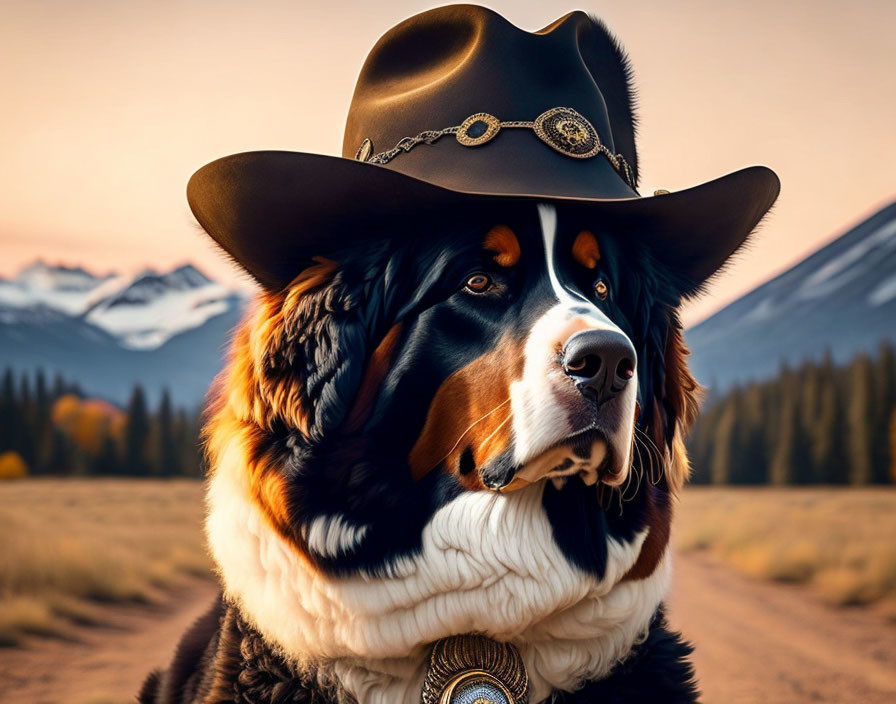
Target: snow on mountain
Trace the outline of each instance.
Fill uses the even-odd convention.
[[[54,266],[38,261],[23,269],[11,280],[0,280],[0,306],[7,308],[28,308],[41,305],[73,315],[83,313],[97,295],[102,295],[102,291],[123,283],[122,277],[113,274],[98,276],[79,267]]]
[[[806,359],[820,359],[828,350],[836,361],[845,361],[860,351],[873,351],[882,340],[896,340],[896,206],[894,202],[780,275],[753,290],[686,332],[686,338],[692,350],[691,366],[700,381],[721,388],[744,381],[766,378],[776,373],[783,362],[795,365]],[[774,246],[764,241],[762,246]]]
[[[133,349],[152,349],[158,347],[176,334],[200,326],[211,318],[224,313],[238,305],[238,299],[232,291],[208,278],[191,265],[185,265],[165,274],[159,274],[152,270],[143,271],[128,286],[95,302],[86,312],[84,319],[119,338],[124,346]]]
[[[0,321],[7,323],[39,318],[46,309],[77,317],[111,335],[126,349],[155,349],[177,334],[200,326],[212,318],[242,307],[242,296],[210,279],[192,265],[184,265],[163,274],[149,268],[134,276],[113,274],[98,276],[78,267],[53,266],[38,262],[23,270],[11,280],[0,282]]]
[[[163,389],[168,389],[176,403],[199,405],[214,375],[221,369],[229,331],[240,319],[247,297],[210,279],[190,264],[165,272],[145,270],[136,275],[96,275],[79,268],[52,266],[38,262],[9,280],[0,280],[0,368],[10,367],[18,372],[41,369],[49,375],[60,373],[66,378],[79,383],[86,391],[123,405],[138,382],[156,399]]]

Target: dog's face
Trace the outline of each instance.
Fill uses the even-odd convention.
[[[564,207],[518,205],[432,235],[371,238],[371,245],[328,253],[302,272],[285,292],[263,295],[254,316],[238,334],[230,370],[222,381],[208,436],[212,472],[235,434],[240,434],[245,453],[248,491],[276,531],[314,568],[333,575],[387,574],[393,562],[420,549],[422,532],[436,511],[464,492],[515,492],[543,483],[542,503],[553,528],[554,540],[573,565],[600,576],[605,568],[608,538],[623,540],[648,527],[651,535],[633,572],[652,570],[666,546],[669,515],[667,494],[681,486],[687,470],[679,435],[695,414],[695,385],[687,369],[675,310],[686,288],[623,232],[605,232],[595,217]]]

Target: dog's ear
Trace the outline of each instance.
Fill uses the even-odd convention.
[[[230,402],[238,404],[240,414],[251,418],[260,426],[271,431],[282,427],[298,430],[312,442],[317,442],[344,421],[362,378],[368,339],[367,321],[361,310],[362,295],[345,281],[336,261],[319,257],[282,291],[261,293],[254,312],[235,341],[234,356],[231,365]]]
[[[672,492],[678,492],[687,480],[690,468],[684,441],[690,428],[698,414],[701,388],[687,366],[689,351],[683,339],[682,328],[676,312],[668,312],[661,362],[654,377],[653,401],[650,417],[647,424],[649,436],[655,445],[667,457],[665,476],[666,483]]]

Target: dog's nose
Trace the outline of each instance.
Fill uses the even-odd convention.
[[[622,391],[634,375],[636,364],[636,353],[629,339],[619,331],[602,329],[581,331],[571,336],[565,343],[562,353],[562,365],[565,371],[574,381],[577,387],[584,394],[596,397],[597,403],[603,403]]]

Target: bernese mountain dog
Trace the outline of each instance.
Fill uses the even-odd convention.
[[[418,703],[433,642],[457,634],[475,633],[516,645],[528,672],[530,702],[695,702],[697,697],[688,645],[666,627],[662,606],[671,575],[669,536],[674,499],[689,473],[682,438],[697,411],[697,385],[689,372],[677,310],[689,287],[633,239],[618,237],[573,205],[521,204],[477,212],[478,221],[424,238],[393,237],[321,256],[281,292],[262,294],[234,339],[231,362],[218,382],[206,431],[209,469],[207,535],[224,587],[223,599],[185,638],[171,667],[148,678],[140,702],[359,702],[363,704]]]
[[[216,383],[205,429],[208,481],[206,531],[224,594],[184,637],[169,668],[149,676],[139,697],[143,704],[281,703],[352,704],[674,704],[698,700],[689,647],[666,623],[662,607],[672,574],[669,540],[674,501],[689,473],[683,439],[697,412],[699,387],[689,371],[678,310],[744,241],[776,199],[781,184],[771,170],[757,165],[678,192],[639,196],[630,67],[620,47],[599,20],[573,11],[538,32],[525,32],[487,8],[457,4],[428,11],[398,24],[377,42],[362,69],[348,117],[342,158],[295,152],[251,152],[218,159],[195,173],[186,193],[199,223],[263,288],[234,338],[230,362]]]

